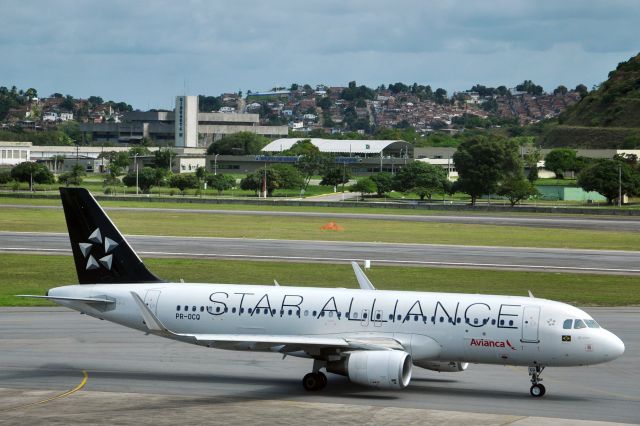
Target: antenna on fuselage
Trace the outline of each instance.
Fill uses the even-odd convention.
[[[530,290],[528,290],[528,294],[530,298],[535,298],[535,297]]]

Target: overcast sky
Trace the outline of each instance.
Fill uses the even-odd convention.
[[[131,103],[136,109],[172,108],[176,94],[217,95],[224,92],[257,91],[298,83],[344,85],[353,80],[372,87],[399,81],[445,88],[449,93],[470,88],[474,84],[513,86],[528,78],[550,91],[561,83],[571,88],[582,82],[589,87],[605,80],[608,72],[640,50],[640,1],[634,0],[314,0],[42,0],[0,0],[0,86],[35,87],[42,97],[57,92],[85,98],[91,95]]]

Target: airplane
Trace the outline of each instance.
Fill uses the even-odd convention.
[[[87,189],[61,187],[60,192],[79,284],[52,288],[44,296],[26,295],[20,296],[48,299],[73,310],[150,334],[204,347],[241,351],[274,352],[312,360],[312,371],[304,376],[302,384],[306,391],[318,391],[328,384],[325,372],[347,376],[351,382],[380,389],[403,389],[409,385],[413,366],[439,372],[462,372],[472,363],[507,365],[528,367],[531,396],[542,397],[546,392],[540,376],[545,367],[584,366],[612,361],[624,353],[625,345],[617,336],[603,328],[586,312],[568,304],[539,298],[514,296],[377,290],[356,263],[352,263],[360,289],[295,287],[279,285],[274,279],[274,286],[167,282],[150,272]]]

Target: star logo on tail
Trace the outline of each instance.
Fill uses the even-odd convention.
[[[107,237],[102,238],[102,234],[99,228],[96,228],[88,237],[88,242],[79,243],[79,249],[87,261],[86,266],[86,270],[93,270],[98,269],[101,267],[111,270],[113,258],[113,254],[111,253],[119,244],[115,241]],[[96,259],[91,253],[94,247],[97,246],[103,248],[104,255]]]

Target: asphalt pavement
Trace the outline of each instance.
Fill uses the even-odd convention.
[[[158,418],[159,424],[216,421],[215,413],[234,425],[241,419],[264,424],[265,419],[289,423],[304,421],[311,423],[365,422],[386,408],[389,416],[372,423],[435,424],[504,424],[531,416],[537,416],[527,424],[542,424],[540,417],[548,418],[548,424],[560,424],[557,418],[570,419],[563,424],[575,424],[576,420],[592,420],[640,423],[640,330],[637,326],[640,307],[622,308],[585,308],[601,325],[615,333],[626,343],[626,354],[613,362],[589,367],[547,368],[542,375],[548,393],[541,399],[530,398],[527,370],[521,367],[470,365],[467,371],[459,373],[438,373],[416,368],[409,387],[401,391],[381,391],[353,384],[341,376],[330,374],[327,388],[320,392],[305,392],[300,383],[302,376],[311,370],[311,361],[277,354],[221,351],[179,343],[128,329],[62,308],[0,308],[0,387],[0,419],[23,425],[27,419],[39,422],[94,424],[110,419],[122,424],[158,417],[158,413],[166,413],[167,417]],[[64,392],[68,395],[31,409],[3,412],[5,408],[21,402],[31,402]],[[427,412],[410,410],[446,410],[446,416],[426,417]],[[87,373],[85,386],[72,395],[68,391],[77,388],[83,378],[83,369]],[[306,410],[298,411],[302,404],[317,404]]]
[[[640,274],[640,252],[604,250],[531,248],[419,244],[314,241],[199,237],[143,236],[127,236],[128,241],[141,257],[169,257],[233,259],[341,263],[369,260],[375,265],[439,266],[518,270],[623,274],[632,275]],[[49,253],[71,253],[67,233],[36,233],[0,232],[0,252]]]

